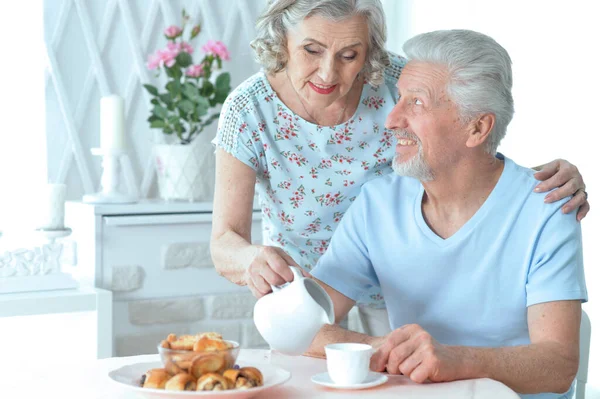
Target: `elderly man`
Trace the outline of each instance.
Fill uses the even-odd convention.
[[[371,361],[371,369],[408,376],[416,382],[487,377],[501,381],[518,392],[544,398],[572,396],[572,384],[578,368],[578,349],[581,302],[587,300],[582,261],[581,230],[574,216],[560,213],[561,202],[550,206],[539,200],[532,171],[495,152],[513,115],[511,62],[508,53],[491,38],[472,31],[437,31],[414,37],[403,46],[409,60],[398,81],[398,102],[387,118],[387,128],[395,130],[398,142],[394,162],[395,174],[366,183],[333,236],[330,247],[311,273],[324,286],[333,300],[337,321],[344,317],[362,293],[374,286],[381,286],[393,331],[385,337],[372,337],[344,330],[337,325],[324,328],[313,342],[309,354],[323,355],[323,345],[334,342],[366,342],[378,348]]]

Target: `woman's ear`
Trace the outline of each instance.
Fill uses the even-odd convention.
[[[478,119],[471,122],[469,126],[468,135],[466,143],[467,147],[472,148],[476,147],[486,142],[495,125],[495,115],[490,113],[481,115]]]

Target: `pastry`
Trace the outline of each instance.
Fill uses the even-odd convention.
[[[213,339],[223,340],[223,338],[221,334],[214,332],[204,332],[206,333],[201,333],[197,335],[199,339],[205,337],[207,337]]]
[[[225,358],[221,355],[217,353],[212,354],[210,353],[197,356],[192,362],[189,371],[194,377],[199,378],[203,375],[207,373],[222,373],[225,369],[227,365]]]
[[[194,344],[199,338],[195,335],[184,335],[180,336],[175,339],[174,334],[170,334],[167,340],[170,344],[170,348],[174,350],[181,350],[192,351]]]
[[[170,334],[161,344],[162,347],[177,350],[185,350],[189,351],[194,350],[194,344],[198,341],[203,339],[212,340],[224,342],[221,334],[214,332],[206,332],[194,335],[182,335],[178,337],[174,334]],[[167,342],[169,346],[165,346]]]
[[[166,370],[162,369],[152,369],[148,370],[144,376],[142,376],[141,386],[145,388],[164,389],[167,382],[171,377]]]
[[[170,355],[170,360],[179,368],[185,371],[189,371],[191,365],[194,358],[199,355],[190,351],[187,353],[179,353]]]
[[[172,361],[167,361],[165,364],[164,368],[169,374],[173,376],[182,373],[186,373],[186,370],[180,368],[177,364]],[[191,362],[189,362],[188,367],[189,369],[189,364],[191,364]]]
[[[162,342],[161,340],[160,346],[163,348],[167,349],[171,349],[170,342],[167,340],[163,340]]]
[[[196,352],[220,351],[224,351],[230,349],[231,345],[227,342],[219,338],[215,339],[208,336],[204,336],[194,343],[193,347],[193,351]]]
[[[227,390],[232,388],[228,379],[219,374],[215,373],[207,373],[198,378],[196,391],[220,391]]]
[[[231,384],[233,389],[247,389],[263,385],[263,377],[261,372],[257,369],[253,367],[244,367],[240,369],[229,369],[224,372],[223,376],[229,380]]]
[[[196,391],[196,379],[189,374],[185,373],[181,373],[176,375],[169,379],[165,386],[165,390],[174,391]]]

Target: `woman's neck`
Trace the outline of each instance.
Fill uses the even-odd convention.
[[[322,108],[309,103],[301,97],[292,84],[285,70],[273,75],[267,75],[267,78],[273,89],[281,101],[294,113],[309,122],[323,126],[332,126],[340,124],[348,120],[355,112],[358,106],[362,92],[362,77],[358,77],[350,90],[347,94],[337,99],[328,107]]]

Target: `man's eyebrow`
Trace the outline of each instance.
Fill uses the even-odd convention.
[[[326,48],[328,48],[326,45],[313,38],[308,37],[304,39],[302,43],[308,42],[312,42]],[[350,48],[361,46],[363,45],[362,42],[358,42],[354,43],[344,47],[340,51]]]
[[[411,89],[407,89],[404,91],[411,93],[421,93],[425,94],[429,96],[429,91],[424,89],[418,88],[409,88]],[[398,96],[401,96],[400,90],[398,88],[397,92]]]

